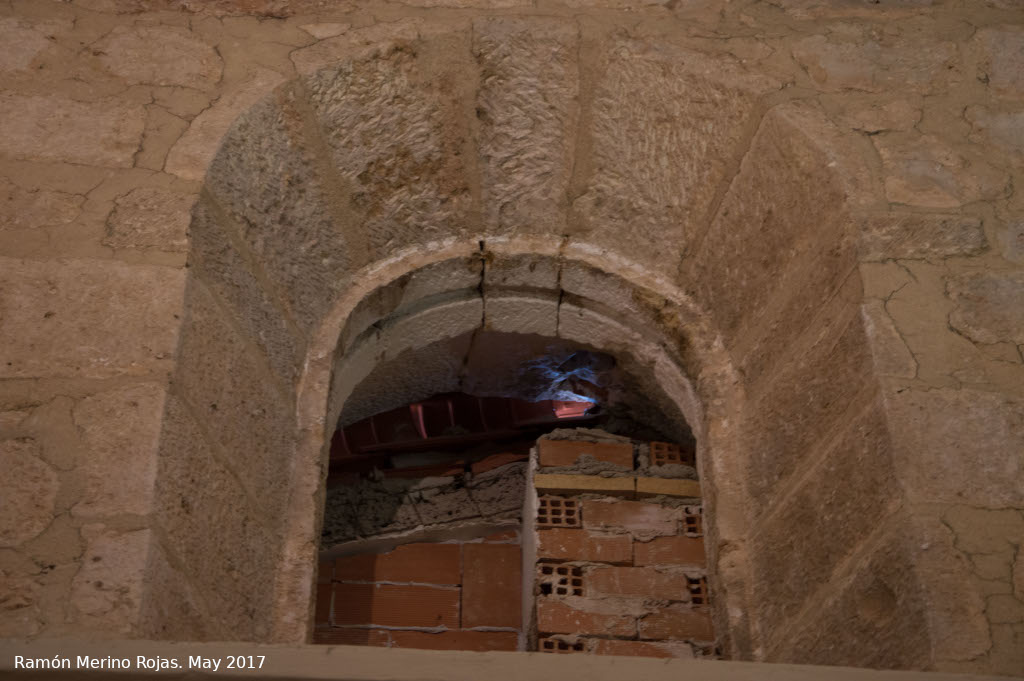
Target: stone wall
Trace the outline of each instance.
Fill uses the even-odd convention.
[[[698,440],[718,629],[733,656],[760,659],[1013,673],[1023,667],[1024,601],[1020,545],[1024,503],[1023,204],[1024,15],[1008,0],[861,2],[857,0],[500,2],[465,0],[345,3],[160,0],[11,1],[0,6],[0,192],[0,382],[0,448],[6,469],[0,562],[5,592],[0,631],[5,635],[105,635],[295,640],[309,630],[308,613],[281,609],[308,600],[315,553],[324,426],[338,416],[351,375],[341,370],[328,405],[335,351],[396,310],[423,297],[386,285],[447,259],[456,264],[430,292],[476,290],[450,307],[468,315],[435,339],[482,324],[557,336],[624,354],[641,347],[633,368],[665,376],[682,366],[694,391],[662,389],[661,406],[683,405]],[[360,322],[358,301],[383,291]]]

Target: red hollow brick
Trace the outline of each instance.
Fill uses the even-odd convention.
[[[571,466],[575,464],[580,456],[586,454],[599,461],[613,464],[632,470],[634,465],[632,444],[623,443],[598,443],[570,440],[544,440],[538,441],[539,459],[540,467],[554,467]]]
[[[518,634],[514,632],[476,631],[448,631],[437,633],[410,631],[391,631],[392,647],[441,650],[500,651],[515,651],[518,646]]]
[[[653,565],[681,565],[704,566],[706,562],[703,537],[698,537],[676,536],[678,537],[659,537],[647,542],[639,542],[635,544],[635,564],[640,566]]]
[[[583,634],[631,637],[636,635],[636,621],[634,617],[626,615],[605,614],[574,608],[560,599],[552,597],[542,597],[537,600],[537,628],[540,633],[551,634]]]
[[[599,640],[594,643],[592,653],[600,655],[635,656],[660,658],[689,657],[693,655],[687,655],[682,651],[675,651],[668,647],[653,643],[636,641]]]
[[[437,627],[458,628],[459,618],[459,589],[422,586],[367,584],[342,584],[334,584],[333,621],[335,625],[367,625],[421,627]]]
[[[673,605],[645,617],[639,623],[640,638],[660,640],[680,640],[689,639],[701,641],[714,641],[715,637],[711,618],[707,611],[682,605]]]
[[[442,544],[420,543],[400,546],[386,554],[363,554],[336,559],[334,570],[334,581],[374,581],[407,582],[446,585],[456,585],[460,583],[460,546],[456,544]]]
[[[388,631],[380,629],[333,628],[316,628],[313,634],[313,644],[342,645],[388,646],[390,641]]]
[[[463,550],[462,627],[517,627],[521,626],[522,598],[522,555],[520,546],[509,544],[464,544]]]
[[[688,600],[687,582],[685,575],[662,572],[650,567],[611,567],[592,570],[586,575],[588,594],[598,593],[612,595],[639,596],[668,600]]]
[[[680,514],[679,510],[654,504],[635,501],[621,501],[615,502],[592,500],[584,500],[582,504],[582,517],[584,528],[595,529],[623,530],[639,534],[656,535],[676,535]]]
[[[582,529],[544,529],[538,531],[538,558],[554,560],[574,560],[626,564],[632,562],[632,539],[627,535],[594,535]]]

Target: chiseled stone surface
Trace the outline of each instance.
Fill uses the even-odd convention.
[[[191,208],[196,199],[193,195],[175,192],[160,188],[145,187],[135,189],[115,200],[115,208],[108,221],[108,231],[103,243],[114,248],[151,248],[166,251],[186,251],[188,244],[187,234],[191,216]]]
[[[737,61],[682,50],[658,49],[634,42],[624,42],[611,46],[608,67],[597,84],[592,105],[590,134],[592,172],[583,194],[572,204],[588,237],[605,247],[624,250],[630,257],[661,269],[674,270],[681,252],[690,246],[728,164],[742,150],[739,145],[744,126],[749,123],[756,98],[779,86],[769,78],[747,73]]]
[[[970,273],[951,277],[947,282],[947,293],[957,306],[950,314],[949,320],[952,327],[978,343],[994,343],[1008,341],[1024,346],[1024,271]]]
[[[474,22],[473,31],[475,56],[484,75],[477,96],[477,116],[479,120],[482,195],[486,228],[495,233],[564,233],[568,190],[574,149],[578,91],[577,72],[578,29],[575,23],[534,19],[495,18]]]
[[[896,471],[909,500],[930,503],[956,503],[992,507],[1019,505],[1024,495],[1024,402],[1000,394],[967,389],[957,390],[945,388],[926,391],[910,390],[887,392],[886,399],[893,436]]]
[[[58,489],[58,480],[56,471],[40,457],[40,446],[35,440],[26,439],[0,441],[0,470],[4,471],[0,479],[0,496],[3,500],[0,510],[0,547],[14,547],[37,536],[51,523]]]
[[[90,517],[128,513],[143,515],[150,513],[157,462],[148,453],[156,450],[164,408],[164,388],[155,384],[139,384],[117,390],[96,394],[81,401],[74,407],[73,416],[85,447],[78,460],[82,488],[82,498],[71,510],[73,516]]]
[[[171,367],[177,343],[178,319],[181,313],[184,271],[167,267],[133,265],[101,260],[35,261],[0,259],[0,338],[5,360],[0,363],[0,377],[30,377],[53,376],[105,377],[165,371]]]
[[[171,85],[201,89],[209,88],[219,80],[222,70],[221,59],[213,48],[195,37],[192,32],[180,28],[164,26],[118,26],[94,47],[101,53],[101,60],[110,71],[127,82],[156,85]]]
[[[140,144],[145,123],[144,107],[115,99],[92,102],[80,102],[57,95],[38,96],[34,95],[0,94],[0,120],[4,120],[4,134],[0,136],[0,154],[7,154],[16,158],[59,161],[101,166],[130,167]]]

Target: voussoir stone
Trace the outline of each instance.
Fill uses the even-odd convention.
[[[4,361],[0,363],[0,378],[52,376],[105,377],[142,374],[169,369],[175,352],[183,295],[184,271],[166,267],[133,265],[103,260],[33,261],[3,258],[0,263],[0,347],[4,348]]]
[[[150,512],[156,468],[155,458],[163,413],[165,391],[160,385],[142,384],[119,390],[102,393],[85,398],[74,407],[72,416],[86,446],[77,466],[84,483],[82,498],[71,510],[73,516],[97,516],[130,513],[142,515]]]
[[[1009,341],[1019,345],[1024,343],[1024,272],[1013,271],[1009,272],[977,272],[949,278],[946,291],[957,306],[950,314],[950,325],[977,342],[990,343]]]
[[[164,26],[118,26],[93,48],[102,52],[101,61],[115,75],[132,84],[171,85],[201,89],[206,89],[217,83],[222,71],[222,61],[211,46],[198,39],[189,31],[181,28]]]
[[[0,153],[23,159],[69,162],[101,166],[132,167],[135,152],[139,149],[145,124],[145,110],[140,106],[114,99],[91,102],[81,102],[56,95],[44,96],[27,96],[6,94],[0,96],[0,120],[4,120],[4,131],[0,138]]]
[[[115,199],[115,207],[108,221],[106,236],[103,243],[114,248],[151,248],[166,251],[185,251],[188,245],[187,234],[195,196],[152,187],[141,187]]]
[[[58,478],[54,469],[40,457],[40,446],[36,441],[29,439],[16,439],[0,442],[0,490],[0,547],[13,547],[33,538],[41,533],[52,521],[58,486]]]
[[[578,86],[576,65],[577,29],[574,23],[510,18],[478,20],[474,25],[474,52],[483,72],[488,74],[481,84],[477,99],[477,109],[481,132],[479,151],[482,164],[483,202],[487,227],[500,233],[531,231],[547,233],[563,233],[575,135],[573,131]]]

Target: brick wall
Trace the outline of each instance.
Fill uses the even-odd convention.
[[[320,562],[313,643],[461,650],[520,650],[522,627],[522,556],[518,532],[512,530],[461,543],[419,543],[400,546],[387,553],[352,555]]]
[[[536,645],[541,652],[671,657],[715,656],[715,636],[710,618],[700,490],[690,458],[674,446],[657,443],[635,447],[629,441],[541,440],[536,451],[538,471],[533,480],[539,498],[536,525],[537,560],[534,586]]]

